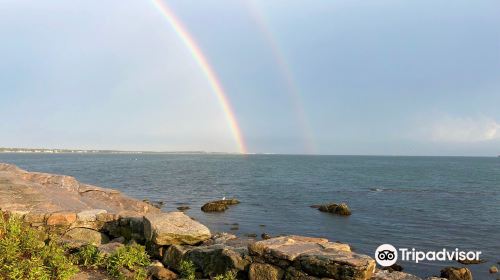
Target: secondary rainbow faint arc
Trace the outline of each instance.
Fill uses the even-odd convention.
[[[308,153],[316,154],[317,150],[314,134],[304,108],[300,92],[294,80],[291,69],[281,50],[277,41],[271,32],[269,25],[257,6],[254,0],[248,0],[244,2],[247,6],[251,15],[270,47],[270,49],[285,83],[286,88],[296,115],[300,127],[302,131],[302,136],[304,139],[305,148]]]
[[[153,3],[163,16],[168,22],[185,45],[205,75],[223,110],[227,121],[237,144],[239,152],[243,154],[248,153],[241,131],[234,113],[228,99],[218,78],[199,46],[181,22],[167,5],[167,4],[160,0],[152,0]]]

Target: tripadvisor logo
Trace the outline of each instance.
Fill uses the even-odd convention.
[[[457,248],[454,250],[443,249],[438,251],[420,251],[415,249],[401,248],[397,249],[393,246],[389,244],[383,244],[378,247],[375,252],[375,259],[378,264],[385,267],[394,265],[398,259],[402,261],[408,261],[418,263],[421,261],[453,261],[457,260],[464,261],[466,260],[471,261],[480,259],[481,251],[462,251]]]

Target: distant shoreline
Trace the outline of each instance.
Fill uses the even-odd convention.
[[[279,153],[248,153],[244,154],[236,152],[221,152],[199,151],[134,151],[112,150],[82,149],[60,149],[38,148],[10,148],[0,147],[0,154],[8,154],[6,153],[17,154],[135,154],[158,155],[238,155],[242,156],[255,155],[266,155],[289,156],[337,156],[341,157],[345,156],[354,157],[438,157],[471,158],[500,158],[500,155],[402,155],[364,154],[323,154]]]

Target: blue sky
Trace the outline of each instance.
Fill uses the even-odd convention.
[[[498,155],[500,149],[500,1],[293,1],[175,0],[168,3],[192,34],[218,74],[234,109],[250,152],[344,154],[434,155]],[[236,146],[221,109],[203,74],[179,38],[150,1],[3,1],[0,10],[0,119],[0,146],[144,150],[181,150],[236,151]],[[288,74],[284,74],[272,47],[274,43],[286,63]],[[284,75],[290,75],[299,98],[294,100]],[[304,113],[302,117],[297,111],[297,103]]]

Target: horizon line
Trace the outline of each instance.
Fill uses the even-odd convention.
[[[488,158],[492,157],[495,158],[500,157],[500,154],[496,155],[431,155],[425,154],[419,155],[397,154],[341,154],[317,153],[313,154],[309,153],[284,153],[262,152],[250,153],[230,152],[216,151],[194,150],[165,150],[161,151],[157,150],[126,150],[104,149],[87,149],[65,148],[36,148],[18,147],[20,148],[12,147],[0,147],[0,153],[43,153],[41,152],[35,152],[35,150],[44,151],[61,151],[56,153],[91,153],[111,154],[115,153],[126,154],[136,154],[140,153],[147,154],[196,154],[219,155],[240,155],[244,156],[251,155],[277,155],[284,156],[288,155],[297,156],[336,156],[381,157],[484,157]],[[8,151],[10,150],[24,150],[24,152]]]

